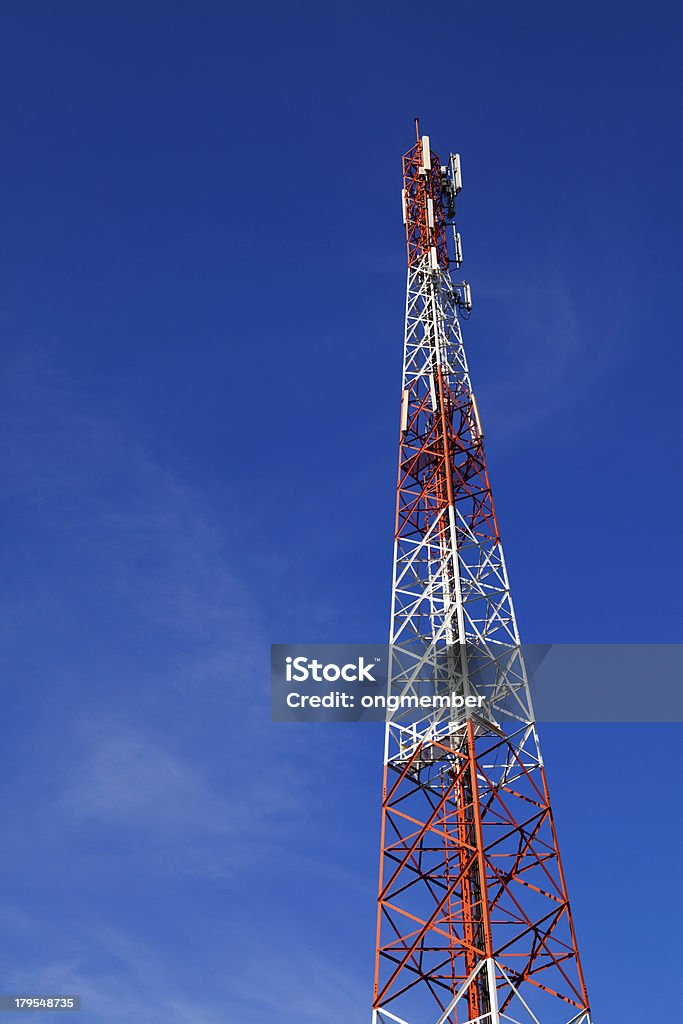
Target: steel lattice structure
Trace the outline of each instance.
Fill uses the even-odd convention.
[[[461,336],[460,318],[471,309],[469,286],[451,278],[461,261],[460,237],[455,230],[455,200],[461,186],[459,156],[451,156],[445,167],[418,131],[416,143],[403,159],[403,203],[408,255],[408,269],[392,607],[390,692],[403,696],[437,690],[485,698],[479,708],[465,711],[398,709],[386,724],[373,1024],[496,1024],[505,1021],[557,1024],[590,1024],[590,1014],[487,468],[481,426]]]

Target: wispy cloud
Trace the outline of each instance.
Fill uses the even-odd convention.
[[[495,426],[498,436],[512,439],[535,428],[549,417],[581,400],[604,374],[625,358],[622,336],[626,325],[622,307],[616,303],[609,325],[594,322],[569,285],[555,275],[548,274],[532,283],[524,279],[514,285],[482,284],[476,290],[481,299],[472,329],[465,325],[466,347],[472,349],[472,335],[476,332],[485,351],[482,356],[475,351],[474,364],[485,355],[488,360],[486,377],[480,382],[475,375],[474,384],[485,412],[485,430]]]
[[[272,725],[268,720],[266,636],[256,601],[232,564],[230,553],[239,524],[216,514],[209,496],[155,456],[143,429],[116,400],[96,403],[44,353],[32,350],[18,358],[6,378],[0,419],[4,419],[3,469],[17,514],[46,539],[49,557],[27,573],[28,546],[16,552],[12,585],[23,588],[23,606],[6,634],[16,662],[14,677],[21,681],[26,651],[43,625],[61,624],[50,657],[35,655],[44,682],[31,680],[38,701],[47,701],[54,715],[35,716],[35,760],[18,761],[4,810],[9,827],[4,857],[7,870],[23,883],[28,871],[40,880],[41,913],[37,913],[29,887],[16,897],[9,933],[22,936],[21,947],[7,964],[5,985],[81,992],[91,1022],[139,1021],[148,1024],[215,1024],[226,1019],[226,1007],[242,1005],[239,978],[207,986],[204,968],[192,978],[177,976],[184,938],[182,920],[160,941],[140,937],[147,925],[136,918],[136,899],[173,899],[190,914],[198,897],[207,913],[217,899],[226,902],[224,933],[214,936],[201,929],[193,936],[194,950],[211,962],[212,977],[223,977],[225,965],[239,961],[247,974],[250,949],[235,950],[229,921],[233,913],[266,913],[250,888],[254,875],[280,862],[301,863],[300,878],[323,866],[295,851],[306,843],[306,825],[315,821],[320,796],[311,785],[310,760],[329,770],[325,737]],[[313,1021],[317,1011],[302,988],[288,1021]],[[59,887],[65,886],[75,903],[58,930],[45,925],[52,912],[60,920]],[[304,923],[288,930],[291,957],[307,949]],[[272,998],[257,987],[250,1001],[261,1016]],[[344,981],[321,978],[320,1001],[328,979],[342,999]],[[276,990],[286,1000],[285,966]]]
[[[300,943],[290,949],[276,948],[263,934],[253,947],[267,952],[265,959],[254,958],[250,964],[243,965],[232,981],[231,986],[234,995],[245,1008],[239,1019],[245,1024],[257,1024],[265,1019],[276,1018],[284,1024],[317,1024],[321,1021],[347,1021],[359,1019],[361,1007],[369,1014],[370,991],[369,976],[359,976],[348,959],[342,961],[334,958],[332,942],[324,952]]]
[[[135,833],[138,837],[138,857],[157,864],[157,869],[174,874],[205,872],[210,876],[228,876],[264,861],[291,838],[299,815],[307,808],[308,786],[292,759],[274,743],[272,762],[251,758],[262,730],[241,728],[229,748],[180,750],[179,744],[106,716],[81,720],[74,735],[79,755],[70,763],[65,787],[54,803],[50,812],[77,842],[90,831]],[[168,722],[170,736],[175,734],[172,720]]]
[[[75,762],[72,780],[60,800],[60,812],[68,812],[72,818],[82,823],[95,822],[110,826],[124,826],[157,833],[189,835],[195,832],[226,833],[234,806],[214,791],[195,764],[175,754],[141,732],[116,725],[110,719],[82,722],[78,730],[83,756]]]
[[[336,962],[328,950],[322,951],[292,934],[288,940],[266,925],[261,929],[247,929],[242,947],[213,946],[205,959],[178,967],[173,957],[127,932],[106,926],[95,929],[77,929],[61,934],[62,945],[80,950],[6,973],[4,983],[6,990],[73,994],[82,996],[83,1019],[94,1024],[108,1024],[124,1020],[139,1024],[221,1024],[239,1019],[240,1024],[257,1024],[275,1015],[282,1024],[317,1024],[321,1020],[348,1020],[357,1018],[359,1007],[368,1005],[369,979],[355,975],[353,964]],[[36,1021],[48,1020],[48,1015],[34,1014]]]
[[[175,976],[172,962],[167,962],[151,947],[126,933],[107,928],[96,931],[78,931],[61,935],[61,942],[88,952],[80,952],[13,970],[5,974],[4,987],[12,991],[80,995],[83,1019],[92,1023],[128,1021],[138,1024],[225,1024],[225,1010],[215,983],[197,983],[197,991],[189,997]],[[48,1020],[50,1015],[33,1013],[37,1021]],[[207,988],[211,994],[207,999]]]

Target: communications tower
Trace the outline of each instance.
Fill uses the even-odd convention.
[[[481,425],[459,326],[471,311],[470,287],[451,275],[461,267],[461,242],[455,226],[456,198],[461,188],[460,158],[454,154],[443,164],[416,123],[416,143],[403,158],[403,205],[408,264],[391,625],[390,692],[403,697],[434,693],[462,695],[465,709],[400,707],[386,725],[373,1024],[590,1024],[590,1012],[487,469]]]

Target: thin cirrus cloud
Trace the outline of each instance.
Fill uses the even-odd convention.
[[[54,556],[72,559],[75,573],[97,574],[99,587],[135,614],[206,643],[230,632],[243,636],[248,621],[246,640],[258,633],[258,617],[247,591],[228,567],[223,547],[229,527],[217,528],[205,496],[185,482],[171,466],[163,465],[153,454],[144,430],[119,400],[95,398],[79,387],[44,349],[30,347],[10,360],[0,394],[2,435],[0,454],[5,492],[11,501],[10,512],[29,517],[32,528],[49,536]],[[16,524],[19,538],[24,525],[20,518]]]
[[[137,860],[152,862],[174,874],[205,872],[227,876],[272,854],[274,839],[285,844],[295,816],[306,808],[307,790],[291,759],[275,749],[277,772],[273,778],[271,764],[255,765],[247,775],[235,777],[223,770],[224,751],[172,750],[171,743],[142,730],[106,717],[79,722],[77,733],[79,756],[71,763],[68,780],[53,807],[54,816],[67,823],[71,834],[80,842],[90,832],[138,835]],[[246,759],[249,745],[252,749],[259,733],[246,729],[241,739],[233,744],[233,757]]]
[[[128,933],[105,926],[94,929],[61,929],[58,940],[60,946],[70,948],[69,955],[62,954],[5,973],[5,986],[15,991],[49,992],[80,995],[84,1019],[95,1024],[126,1020],[138,1024],[222,1024],[225,1020],[225,993],[219,986],[204,978],[193,999],[178,981],[171,966],[148,945]],[[45,923],[35,920],[32,927],[45,931]],[[38,1022],[48,1015],[33,1013]]]
[[[471,343],[470,334],[483,338],[482,345],[497,357],[479,381],[475,371],[473,382],[485,414],[484,428],[496,428],[498,438],[513,440],[536,428],[540,423],[585,397],[593,385],[628,355],[628,326],[621,307],[615,305],[607,329],[594,320],[586,303],[582,303],[567,283],[557,278],[548,277],[531,286],[526,280],[518,284],[483,284],[477,290],[482,299],[476,326],[465,325],[466,346],[478,360],[478,343]]]
[[[163,744],[143,732],[105,720],[83,722],[78,726],[79,749],[84,752],[74,765],[73,778],[60,799],[60,810],[68,813],[72,819],[84,825],[98,823],[106,826],[132,828],[170,836],[197,833],[226,834],[229,820],[234,821],[234,806],[212,788],[197,764],[164,748]]]
[[[59,643],[60,665],[39,666],[68,707],[69,745],[58,749],[60,763],[43,770],[62,782],[53,804],[80,830],[97,827],[133,829],[150,836],[150,849],[171,836],[230,842],[221,859],[227,866],[237,855],[238,841],[272,830],[280,807],[305,799],[306,787],[295,751],[280,733],[269,740],[269,763],[257,761],[248,776],[238,781],[225,752],[236,763],[253,749],[266,724],[264,635],[259,612],[246,587],[228,566],[225,537],[232,538],[232,523],[217,524],[208,499],[155,459],[133,424],[113,403],[94,403],[43,350],[28,347],[12,364],[5,381],[4,436],[16,439],[3,450],[4,471],[15,501],[49,537],[50,557],[40,565],[35,584],[22,573],[33,629],[36,616],[65,615],[64,633],[73,635],[71,650]],[[95,631],[95,663],[80,661],[79,646]],[[90,623],[91,606],[102,601],[102,624]],[[86,582],[63,598],[63,591],[74,579]]]
[[[140,1024],[220,1024],[237,1019],[242,1024],[256,1024],[274,1015],[284,1024],[316,1024],[334,1009],[334,1019],[350,1019],[368,1001],[367,981],[352,964],[336,963],[327,953],[315,949],[293,927],[286,936],[274,934],[265,920],[262,927],[255,925],[247,929],[242,948],[212,944],[203,962],[175,964],[155,947],[128,932],[105,925],[87,929],[62,930],[59,943],[70,952],[5,974],[5,984],[16,991],[56,992],[81,995],[84,1017],[93,1024],[102,1024],[122,1020]]]
[[[230,920],[251,899],[246,877],[293,842],[306,842],[305,823],[317,809],[305,765],[321,743],[312,736],[284,734],[266,720],[264,632],[258,608],[225,554],[235,524],[219,520],[205,494],[187,483],[177,468],[161,465],[143,439],[144,434],[115,402],[96,403],[43,352],[31,349],[15,359],[6,376],[0,417],[6,442],[1,454],[17,545],[8,554],[7,621],[5,638],[10,704],[30,687],[32,714],[11,763],[12,783],[2,798],[8,830],[4,864],[16,892],[3,911],[14,916],[6,931],[18,938],[5,962],[7,985],[81,992],[91,1021],[133,1020],[146,1024],[217,1024],[237,999],[225,982],[207,987],[204,967],[182,978],[188,941],[198,962],[219,955],[223,965],[235,957]],[[144,937],[155,901],[167,902],[171,891],[176,908],[162,937]],[[202,921],[216,913],[215,937],[195,929],[188,939],[185,915]],[[60,892],[68,893],[71,907],[65,920]],[[114,921],[124,949],[112,939]]]

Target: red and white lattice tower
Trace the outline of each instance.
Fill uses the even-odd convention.
[[[590,1024],[590,1014],[484,453],[482,428],[470,380],[459,322],[471,309],[469,285],[451,279],[461,260],[460,238],[455,229],[455,199],[461,187],[460,157],[452,155],[444,167],[418,130],[416,143],[403,159],[403,203],[408,255],[408,268],[392,610],[390,692],[402,698],[435,692],[471,698],[465,711],[447,706],[424,713],[418,701],[403,700],[388,722],[386,732],[373,1024],[498,1024],[503,1021],[543,1024]]]

